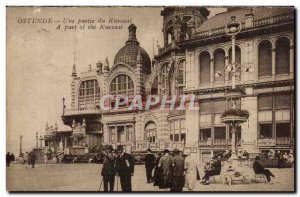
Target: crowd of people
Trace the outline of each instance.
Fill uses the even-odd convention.
[[[165,190],[169,189],[173,192],[179,192],[183,190],[183,187],[187,187],[189,190],[193,190],[196,180],[196,175],[197,177],[195,160],[190,157],[190,151],[181,152],[176,148],[171,152],[167,149],[157,154],[157,157],[152,153],[151,149],[147,149],[147,152],[145,156],[145,175],[147,183]],[[117,146],[117,150],[114,150],[112,146],[108,145],[105,151],[105,157],[101,173],[103,177],[99,190],[103,184],[103,191],[114,191],[115,180],[115,176],[119,177],[122,191],[127,192],[132,192],[131,178],[134,173],[134,160],[133,156],[124,152],[123,146]],[[117,180],[117,189],[118,187],[118,178]]]
[[[13,153],[10,154],[10,152],[7,152],[6,157],[6,166],[9,167],[11,163],[15,161],[15,157]]]
[[[26,165],[26,169],[28,164],[29,165],[33,168],[34,168],[37,158],[38,159],[35,153],[33,152],[35,151],[29,151],[31,152],[20,153],[19,157],[18,158],[18,162],[24,165]],[[16,159],[13,153],[11,154],[8,152],[6,155],[6,163],[8,168],[12,162],[16,161]]]

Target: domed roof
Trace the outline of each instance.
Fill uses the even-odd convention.
[[[127,41],[126,40],[126,45],[120,49],[116,55],[114,60],[114,64],[121,63],[125,63],[133,67],[137,66],[137,57],[140,52],[141,57],[140,61],[143,66],[146,70],[151,70],[151,63],[150,58],[148,54],[143,48],[139,46],[139,43],[136,38],[136,27],[133,23],[128,27],[129,31],[129,37]]]

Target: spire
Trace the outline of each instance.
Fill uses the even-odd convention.
[[[72,78],[77,77],[76,68],[75,64],[73,64],[72,75],[70,76],[74,77]]]
[[[131,26],[130,24],[128,28],[129,32],[129,37],[127,41],[126,40],[126,45],[131,44],[139,44],[139,43],[136,38],[136,31],[137,27],[133,24],[131,24]]]
[[[107,70],[108,72],[109,68],[109,64],[108,57],[105,58],[104,70]]]
[[[74,77],[72,78],[77,77],[76,69],[75,62],[75,50],[74,53],[74,62],[72,71],[72,75],[70,76]]]
[[[92,70],[91,64],[89,64],[88,72],[91,72]]]

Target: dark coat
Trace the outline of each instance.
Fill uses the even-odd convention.
[[[119,175],[120,176],[132,176],[130,175],[134,173],[134,159],[130,154],[124,153],[123,156],[119,155],[118,156],[116,160],[116,164],[115,167],[116,171]]]
[[[184,175],[185,167],[184,158],[182,156],[176,155],[178,156],[174,156],[172,159],[173,173],[172,175],[175,177],[180,177]]]
[[[112,155],[107,155],[104,160],[102,169],[101,174],[103,176],[115,176],[115,169],[116,157]]]
[[[161,157],[157,157],[155,164],[154,177],[154,186],[159,186],[161,187],[163,182],[162,181],[162,174],[163,174],[162,172],[162,168],[157,166],[159,165],[159,162]]]
[[[253,164],[253,167],[255,174],[262,174],[265,170],[265,168],[260,164],[258,160],[255,160]]]
[[[214,162],[213,167],[214,171],[214,175],[220,175],[221,171],[221,160],[218,159],[218,160]]]
[[[30,152],[29,155],[29,163],[32,165],[34,165],[36,161],[37,159],[38,161],[38,159],[35,153],[34,152]]]
[[[145,168],[148,168],[153,169],[155,166],[155,156],[152,154],[146,154],[145,157]]]

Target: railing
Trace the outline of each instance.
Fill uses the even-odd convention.
[[[265,147],[272,146],[293,146],[294,142],[293,144],[293,139],[288,137],[279,137],[277,138],[263,138],[257,139],[257,143],[259,144],[256,144],[260,147],[267,146]]]
[[[101,111],[100,109],[95,107],[90,107],[92,108],[83,108],[67,109],[65,110],[64,115],[70,115],[85,114],[89,114],[100,113]]]
[[[209,146],[216,147],[220,147],[229,146],[231,143],[230,144],[231,140],[232,139],[208,139],[204,140],[199,140],[199,143],[198,143],[200,147],[205,147]]]
[[[289,21],[293,21],[294,17],[293,13],[288,13],[286,14],[276,15],[276,16],[259,19],[253,21],[253,27],[256,27],[263,26],[280,22]],[[225,25],[224,27],[214,28],[214,29],[198,32],[192,37],[196,38],[201,38],[210,36],[215,35],[224,34],[225,32]],[[246,29],[245,24],[243,21],[242,26],[242,30],[245,29]]]
[[[136,143],[135,150],[140,151],[144,151],[149,148],[152,150],[163,151],[165,149],[169,149],[171,150],[175,148],[182,149],[184,148],[184,143],[182,142],[151,142],[144,140],[138,140],[140,141],[136,141]]]

